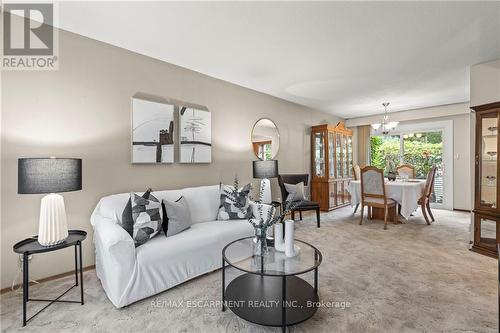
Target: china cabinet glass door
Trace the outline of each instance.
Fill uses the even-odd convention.
[[[344,135],[342,137],[342,162],[343,174],[343,178],[347,178],[348,176],[348,164],[347,145],[347,137],[348,136]]]
[[[341,155],[342,151],[341,145],[342,147],[341,138],[341,134],[337,133],[336,136],[335,140],[336,142],[336,178],[341,178],[342,176],[342,159]]]
[[[348,177],[352,177],[353,167],[353,153],[352,148],[353,150],[352,142],[352,138],[353,137],[349,136],[347,138],[347,153],[348,167],[347,165],[348,171]]]
[[[316,177],[321,178],[325,176],[325,153],[324,136],[324,132],[315,132],[314,135],[314,171]]]
[[[476,160],[476,164],[478,164],[478,182],[479,188],[478,190],[479,198],[475,200],[480,208],[495,209],[497,208],[497,161],[498,112],[493,112],[480,115],[479,119],[480,128]]]
[[[329,162],[328,166],[329,170],[329,175],[330,179],[335,177],[335,173],[334,154],[335,149],[334,142],[334,133],[332,132],[328,132],[328,148]]]

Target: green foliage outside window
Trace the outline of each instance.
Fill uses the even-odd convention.
[[[371,165],[383,169],[386,176],[389,171],[396,171],[388,169],[392,169],[392,164],[399,165],[400,156],[399,158],[400,145],[399,136],[388,136],[384,137],[380,136],[372,136],[371,139],[370,149]]]
[[[266,144],[264,145],[265,153],[265,158],[263,159],[268,160],[272,160],[272,148],[271,144]]]
[[[386,175],[388,171],[388,165],[392,165],[394,161],[396,165],[403,164],[409,164],[415,167],[417,178],[425,178],[432,165],[437,165],[439,170],[442,163],[442,132],[429,132],[422,133],[420,139],[415,136],[409,137],[403,139],[403,155],[400,154],[400,135],[388,136],[372,136],[371,139],[370,149],[371,165],[384,169]]]

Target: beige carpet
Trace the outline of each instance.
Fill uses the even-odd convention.
[[[363,226],[358,225],[359,213],[352,217],[350,207],[322,215],[322,228],[316,229],[312,216],[297,225],[297,237],[313,243],[322,251],[324,260],[320,268],[320,297],[323,301],[348,302],[349,307],[323,307],[308,321],[290,328],[290,332],[498,332],[497,285],[497,260],[467,251],[469,214],[435,210],[436,223],[428,227],[418,213],[405,225],[390,225],[385,232],[380,221],[369,221]],[[208,300],[220,300],[221,286],[220,270],[204,276],[120,310],[115,309],[106,297],[94,272],[85,272],[85,306],[60,303],[53,305],[21,330],[21,296],[13,293],[3,294],[1,301],[1,330],[7,332],[19,331],[54,332],[75,331],[84,332],[279,332],[274,328],[268,328],[248,323],[229,311],[222,313],[218,307],[193,308],[172,306],[174,302]],[[72,276],[31,288],[35,297],[50,297],[72,282]],[[170,306],[158,307],[152,306],[152,301],[171,302]],[[79,297],[75,289],[66,298]],[[31,312],[35,308],[30,304]]]

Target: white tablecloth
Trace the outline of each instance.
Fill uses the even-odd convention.
[[[388,181],[385,182],[386,186],[386,193],[387,197],[392,199],[401,205],[401,214],[406,220],[418,207],[417,201],[422,196],[425,186],[425,180],[418,180],[418,182]],[[353,180],[349,182],[348,191],[351,195],[351,203],[353,206],[361,202],[361,186],[360,181]]]

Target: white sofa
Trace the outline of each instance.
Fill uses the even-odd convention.
[[[224,246],[236,239],[254,235],[253,228],[247,220],[217,221],[217,215],[220,202],[219,185],[153,192],[153,195],[159,199],[176,200],[182,195],[187,199],[193,223],[189,229],[168,238],[162,233],[144,244],[136,248],[131,237],[118,223],[121,219],[123,210],[130,196],[129,192],[102,197],[91,216],[91,221],[94,231],[94,240],[96,255],[96,272],[108,297],[115,306],[119,308],[163,291],[195,277],[221,268],[222,262],[221,252]]]

